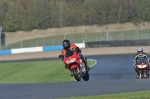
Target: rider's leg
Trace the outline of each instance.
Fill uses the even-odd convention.
[[[85,65],[87,71],[88,70],[91,68],[87,65],[87,58],[85,58],[81,53],[81,58]]]
[[[81,51],[79,52],[78,53],[78,54],[81,60],[84,62],[86,70],[89,70],[90,68],[87,64],[87,59],[82,55]]]
[[[87,64],[87,59],[84,59],[83,61],[85,64],[85,65],[87,72],[90,68]]]

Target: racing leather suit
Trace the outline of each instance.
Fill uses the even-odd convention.
[[[148,63],[149,61],[149,59],[147,54],[146,53],[142,53],[142,55],[138,55],[138,52],[135,56],[135,60],[137,63],[137,61],[140,57],[144,57],[147,61]]]
[[[147,61],[149,64],[149,59],[147,54],[146,53],[142,53],[142,55],[139,55],[138,52],[135,56],[135,60],[134,67],[139,58],[144,57]],[[148,68],[150,71],[149,65],[148,63]],[[136,68],[135,66],[135,71],[137,71]]]

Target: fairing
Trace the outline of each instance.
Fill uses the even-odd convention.
[[[140,69],[144,69],[148,67],[148,63],[147,63],[146,59],[142,58],[138,60],[136,65],[138,69],[139,68]]]
[[[77,68],[77,64],[80,64],[80,60],[78,55],[76,51],[74,51],[68,50],[67,52],[66,50],[66,55],[64,57],[64,64],[68,66],[70,69]]]

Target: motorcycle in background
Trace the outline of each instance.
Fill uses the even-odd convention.
[[[137,72],[137,78],[139,79],[146,78],[150,77],[149,76],[148,70],[149,72],[148,68],[149,70],[148,63],[145,58],[139,58],[137,62],[136,63],[133,59],[133,61],[135,64],[135,68]]]

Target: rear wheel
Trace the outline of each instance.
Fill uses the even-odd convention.
[[[81,78],[78,68],[73,68],[75,69],[72,69],[73,74],[75,79],[78,81],[82,80],[81,79]]]

